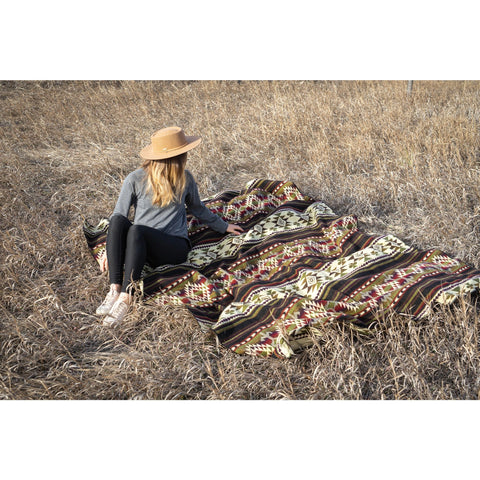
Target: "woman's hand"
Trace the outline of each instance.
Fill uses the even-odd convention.
[[[106,252],[105,250],[102,255],[99,259],[99,264],[101,272],[104,272],[108,270],[108,264]]]
[[[233,224],[229,224],[226,231],[229,233],[232,233],[236,235],[239,235],[245,231],[239,225]]]

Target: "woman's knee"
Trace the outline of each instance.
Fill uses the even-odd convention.
[[[123,232],[129,229],[131,225],[131,222],[124,216],[120,214],[115,214],[110,218],[109,223],[109,228],[108,226],[109,233],[114,233],[114,234]]]
[[[109,226],[122,225],[130,224],[130,221],[123,215],[119,214],[115,214],[111,216],[109,222]]]
[[[142,227],[141,225],[137,225],[133,224],[130,228],[128,232],[127,239],[127,244],[135,244],[143,240],[143,232]]]

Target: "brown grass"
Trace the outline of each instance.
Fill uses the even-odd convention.
[[[137,302],[128,321],[114,329],[102,328],[93,313],[106,292],[107,282],[88,253],[81,229],[83,216],[93,222],[111,213],[124,176],[140,164],[138,153],[156,129],[172,124],[181,125],[188,134],[200,134],[204,141],[189,157],[189,169],[194,173],[203,197],[227,189],[238,189],[251,178],[292,179],[302,191],[328,203],[337,213],[356,213],[364,230],[374,233],[391,233],[420,248],[436,247],[479,267],[480,89],[479,82],[415,82],[412,96],[407,98],[405,82],[4,82],[0,86],[1,223],[0,236],[1,255],[0,399],[478,399],[480,373],[478,313],[472,302],[462,302],[450,310],[440,311],[420,325],[398,316],[388,317],[370,337],[356,336],[339,326],[332,326],[317,345],[289,360],[265,359],[238,356],[218,346],[214,337],[203,335],[189,312],[171,308],[154,308]]]

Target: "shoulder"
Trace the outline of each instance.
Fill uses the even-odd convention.
[[[146,175],[146,173],[144,169],[143,168],[139,168],[129,173],[125,179],[125,181],[128,180],[132,182],[136,182],[144,179]]]
[[[125,184],[136,185],[137,185],[141,182],[146,178],[146,173],[144,169],[140,168],[128,174],[124,181]]]
[[[192,173],[187,169],[185,169],[185,174],[187,183],[195,182],[195,180]]]
[[[196,182],[194,177],[192,173],[189,170],[185,169],[186,185],[186,190],[189,190],[195,187],[196,186]]]

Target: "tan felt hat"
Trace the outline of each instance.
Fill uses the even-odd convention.
[[[144,160],[158,160],[170,158],[186,152],[192,149],[201,142],[201,138],[196,136],[186,136],[183,130],[180,127],[174,126],[161,129],[154,133],[151,138],[151,144],[141,150],[140,155]]]

